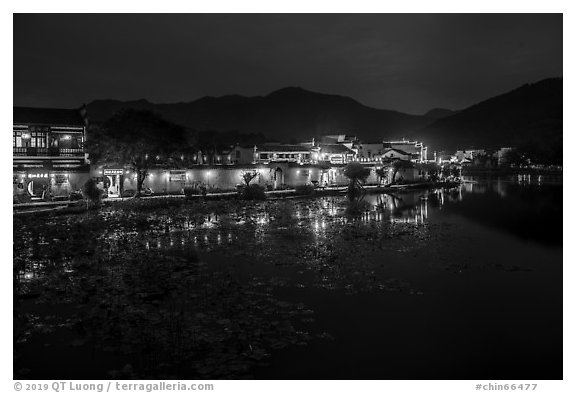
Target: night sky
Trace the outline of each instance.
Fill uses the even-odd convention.
[[[191,101],[206,95],[217,96],[229,94],[264,95],[285,86],[297,86],[314,91],[350,96],[368,106],[419,114],[436,107],[460,109],[523,84],[554,76],[562,76],[562,14],[471,14],[467,15],[371,14],[269,14],[89,15],[59,14],[31,15],[14,15],[14,106],[75,107],[93,100],[107,98],[129,100],[145,98],[153,102],[178,102]]]

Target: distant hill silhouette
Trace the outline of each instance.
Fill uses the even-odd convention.
[[[365,142],[375,142],[387,139],[406,138],[422,140],[430,146],[430,150],[452,150],[466,148],[484,148],[532,144],[549,148],[551,154],[556,154],[562,146],[562,78],[554,78],[526,85],[504,94],[486,100],[460,111],[452,111],[445,109],[433,109],[423,116],[411,115],[395,111],[367,107],[349,97],[311,92],[298,87],[288,87],[271,93],[266,96],[248,97],[233,95],[218,97],[206,97],[186,103],[156,104],[143,100],[125,102],[114,100],[97,100],[87,105],[89,120],[97,122],[105,120],[122,108],[146,109],[156,112],[168,120],[197,131],[207,140],[212,132],[215,139],[220,135],[226,135],[226,142],[238,136],[240,140],[244,134],[252,134],[250,140],[269,140],[283,142],[294,142],[308,140],[321,135],[343,133],[356,135]]]
[[[99,122],[111,117],[113,113],[123,108],[146,109],[154,111],[172,122],[200,131],[236,131],[242,133],[263,134],[267,139],[285,142],[303,141],[326,134],[344,133],[356,135],[366,141],[378,141],[389,138],[412,138],[417,136],[415,131],[430,123],[433,119],[423,116],[410,115],[395,111],[370,108],[348,97],[311,92],[297,87],[289,87],[271,93],[266,96],[248,97],[234,95],[219,97],[205,97],[189,103],[154,104],[144,100],[122,102],[114,100],[96,100],[88,105],[88,115],[91,121]]]
[[[435,119],[439,119],[447,117],[452,115],[458,112],[459,111],[454,111],[449,109],[441,108],[434,108],[425,113],[424,116],[428,118]]]
[[[531,84],[527,84],[509,92],[481,102],[448,117],[440,119],[425,127],[421,131],[422,139],[433,149],[484,148],[510,146],[541,145],[556,149],[561,148],[562,144],[563,107],[562,84],[562,78],[550,78]]]

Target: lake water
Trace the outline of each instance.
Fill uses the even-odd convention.
[[[93,230],[95,241],[88,248],[86,260],[93,264],[92,252],[108,253],[110,262],[142,250],[183,258],[193,253],[201,267],[217,278],[201,287],[204,293],[224,282],[242,289],[242,296],[214,304],[213,332],[227,334],[226,339],[206,336],[206,342],[222,344],[217,356],[212,354],[209,361],[196,358],[194,372],[180,365],[166,375],[184,378],[213,377],[247,377],[263,379],[562,379],[562,180],[534,175],[468,179],[460,187],[448,190],[418,190],[386,195],[367,194],[365,212],[356,216],[347,216],[343,197],[266,201],[231,211],[222,208],[199,218],[191,215],[189,207],[147,214],[143,227],[125,227],[115,222]],[[150,367],[134,363],[135,352],[106,350],[86,325],[80,329],[52,324],[49,331],[28,330],[28,338],[16,342],[15,375],[30,378],[108,378],[111,368],[120,369],[127,364],[150,372]],[[32,287],[36,281],[47,287],[45,253],[55,242],[45,228],[32,235],[24,224],[22,231],[33,239],[21,246],[30,251],[17,280]],[[80,319],[93,314],[92,299],[78,305],[72,300],[51,309],[39,300],[23,300],[15,305],[17,312],[26,313],[47,326],[46,319],[61,320],[77,313],[72,309],[86,307]],[[62,263],[57,269],[57,275],[78,283],[83,278],[78,267]],[[49,255],[53,260],[74,261],[78,253],[51,250]],[[72,228],[78,218],[55,217],[52,228]],[[56,350],[69,356],[56,368],[51,360]],[[261,347],[264,354],[248,365],[239,361],[258,352],[255,348]],[[124,288],[132,273],[121,271],[122,282],[113,288]],[[263,332],[244,318],[262,318]],[[232,330],[238,344],[233,354],[228,353]],[[210,319],[210,304],[194,315]],[[85,242],[71,229],[67,242]],[[196,287],[182,287],[178,293],[192,294]],[[95,220],[114,215],[114,211],[104,211]],[[164,308],[167,303],[161,296],[155,307]],[[231,367],[217,367],[223,358]],[[229,295],[231,290],[220,288],[221,292]]]
[[[335,341],[285,351],[273,360],[271,368],[262,369],[259,376],[278,378],[318,378],[405,379],[558,379],[562,377],[562,185],[554,181],[510,177],[499,179],[479,179],[452,191],[414,192],[387,199],[390,210],[385,219],[415,226],[418,237],[397,249],[371,253],[370,257],[381,262],[379,275],[404,279],[422,295],[408,295],[404,292],[348,295],[311,289],[283,291],[287,299],[306,301],[323,322],[323,329],[335,335]],[[374,203],[379,197],[370,195],[367,199]]]

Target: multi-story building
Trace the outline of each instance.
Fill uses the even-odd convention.
[[[42,199],[47,200],[57,197],[66,197],[73,191],[80,189],[89,178],[89,161],[84,147],[86,138],[86,131],[87,123],[84,109],[66,109],[13,107],[13,189],[15,202],[25,202]]]

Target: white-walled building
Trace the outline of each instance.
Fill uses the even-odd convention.
[[[410,155],[410,160],[414,162],[428,162],[428,150],[426,146],[421,142],[405,140],[398,140],[396,141],[384,141],[382,146],[386,149],[396,149],[404,152]]]
[[[309,147],[301,145],[287,144],[279,144],[271,143],[269,144],[263,144],[255,146],[254,153],[254,162],[259,163],[282,162],[292,162],[302,164],[312,163],[312,149]]]

